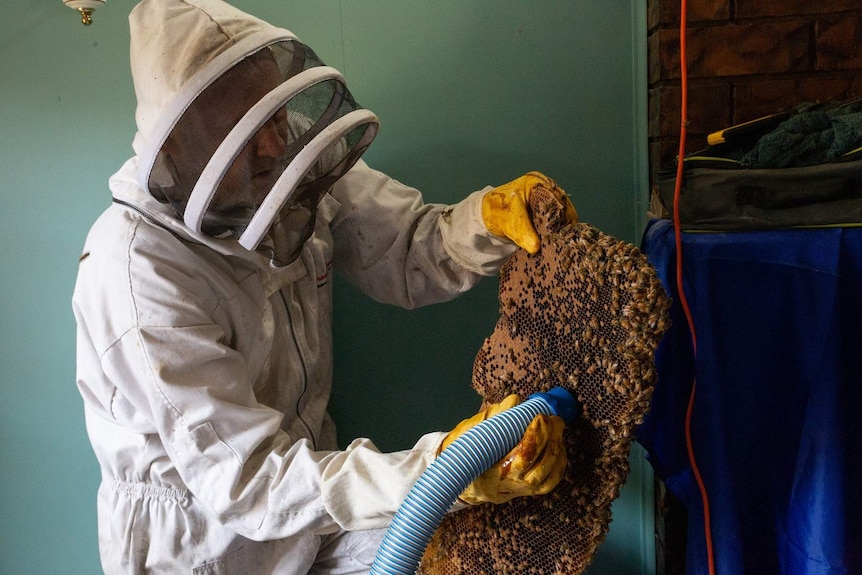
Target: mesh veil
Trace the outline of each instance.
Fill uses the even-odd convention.
[[[587,224],[564,225],[562,205],[549,190],[539,188],[532,193],[530,202],[542,246],[535,256],[519,249],[501,269],[499,297],[501,318],[475,358],[472,385],[486,403],[498,402],[512,392],[524,397],[559,385],[574,393],[583,407],[583,415],[566,430],[567,468],[561,483],[547,496],[517,498],[501,505],[478,505],[447,515],[427,547],[417,573],[424,575],[475,575],[578,574],[586,568],[609,528],[612,504],[629,472],[628,460],[633,430],[646,414],[656,376],[653,352],[668,325],[669,300],[654,270],[636,247],[607,235]]]
[[[362,121],[350,123],[298,167],[297,158],[308,154],[313,142],[318,145],[334,124],[361,110],[338,72],[325,66],[312,50],[295,39],[282,39],[254,50],[236,61],[196,95],[183,94],[190,101],[171,129],[149,172],[147,186],[153,196],[172,205],[175,211],[193,230],[216,237],[243,236],[267,198],[282,186],[281,199],[272,209],[263,232],[246,247],[263,252],[279,264],[292,260],[313,229],[315,209],[321,197],[353,166],[377,133],[377,121],[370,112]],[[301,173],[285,174],[292,162]]]

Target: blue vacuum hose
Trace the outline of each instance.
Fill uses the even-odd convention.
[[[392,520],[370,570],[370,575],[414,575],[426,547],[440,523],[457,498],[471,482],[503,457],[517,445],[529,425],[537,414],[558,415],[568,423],[578,416],[579,407],[571,394],[563,388],[557,387],[546,392],[530,395],[527,400],[488,419],[471,428],[450,444],[428,467],[411,489]]]

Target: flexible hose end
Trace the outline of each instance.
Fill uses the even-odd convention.
[[[548,404],[554,413],[565,421],[567,425],[571,424],[580,414],[580,406],[576,400],[569,391],[561,387],[555,387],[545,392],[535,393],[529,396],[529,398],[538,397]]]
[[[428,467],[411,489],[395,515],[383,540],[371,568],[370,575],[414,575],[426,546],[451,506],[467,485],[517,445],[532,420],[539,414],[556,415],[562,417],[568,425],[577,418],[580,410],[575,398],[563,388],[555,388],[543,393],[533,394],[523,402],[488,419],[469,429],[445,449]]]

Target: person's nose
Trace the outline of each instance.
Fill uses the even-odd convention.
[[[286,147],[286,142],[279,129],[278,122],[271,120],[262,126],[255,137],[255,152],[260,157],[278,158],[284,154]]]

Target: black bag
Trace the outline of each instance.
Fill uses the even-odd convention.
[[[747,166],[741,159],[752,144],[796,114],[782,113],[727,129],[710,136],[711,148],[685,157],[679,210],[682,229],[688,231],[735,231],[807,227],[862,225],[862,148],[856,148],[827,163],[781,168],[755,168]],[[660,198],[666,209],[672,213],[676,178],[676,169],[657,174],[657,185]]]

